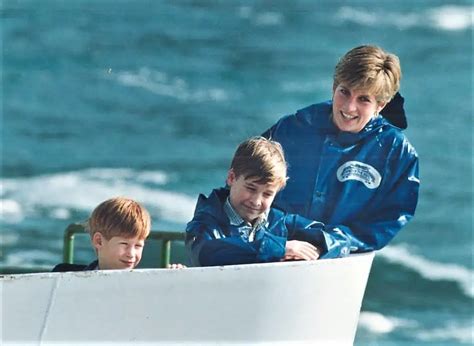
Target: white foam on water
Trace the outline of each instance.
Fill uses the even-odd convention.
[[[317,78],[317,80],[307,81],[287,81],[282,83],[281,86],[282,90],[286,92],[299,93],[314,93],[317,89],[322,91],[326,90],[332,86],[332,79]]]
[[[352,7],[344,6],[339,9],[336,16],[339,20],[344,21],[353,22],[359,24],[367,25],[369,26],[377,24],[377,17],[375,13],[369,12],[365,10],[360,10]]]
[[[429,342],[441,341],[456,340],[456,341],[472,345],[474,340],[473,333],[474,329],[472,323],[467,325],[461,326],[459,325],[449,324],[444,327],[430,330],[419,330],[415,335],[416,338],[423,341],[431,341]]]
[[[280,25],[283,23],[284,19],[283,15],[281,13],[275,12],[262,12],[264,13],[257,14],[255,17],[255,24],[259,26],[273,26]]]
[[[10,199],[0,199],[0,218],[4,220],[6,220],[10,222],[18,222],[22,220],[23,218],[23,214],[22,209],[20,205],[17,201]]]
[[[133,178],[142,182],[146,182],[155,183],[161,185],[168,183],[168,178],[166,174],[162,172],[158,171],[134,171],[130,169],[126,168],[93,168],[80,171],[86,176],[97,178],[105,179],[118,178],[122,178],[126,179],[132,177],[132,174],[135,174]]]
[[[472,343],[473,339],[473,328],[472,323],[464,325],[455,324],[451,322],[447,323],[444,327],[431,329],[422,329],[417,321],[413,320],[403,319],[391,316],[385,316],[381,313],[370,311],[362,311],[359,318],[358,327],[363,328],[374,334],[388,334],[400,328],[407,328],[411,330],[410,334],[415,338],[422,341],[435,342],[446,342],[454,340],[464,343]]]
[[[428,27],[444,31],[451,31],[468,30],[474,28],[474,6],[468,6],[444,5],[446,6],[435,7],[421,12],[376,12],[365,9],[346,6],[340,8],[336,14],[336,18],[343,22],[350,22],[366,26],[393,26],[401,29],[405,29],[415,27]],[[379,18],[383,18],[382,22]]]
[[[70,218],[71,214],[71,212],[66,208],[55,208],[49,213],[50,217],[64,220]]]
[[[169,76],[165,73],[159,71],[155,71],[147,67],[143,67],[136,71],[118,71],[111,75],[107,73],[106,77],[114,79],[120,84],[132,87],[142,88],[155,94],[169,97],[185,101],[192,101],[196,102],[209,101],[226,101],[230,98],[227,92],[221,88],[213,87],[203,90],[193,90],[183,78]]]
[[[432,26],[436,27],[440,29],[450,31],[463,30],[471,28],[474,26],[474,7],[462,6],[448,5],[436,8],[427,11],[428,17],[431,22]]]
[[[358,326],[363,328],[373,333],[378,334],[385,334],[390,333],[397,328],[402,327],[408,327],[406,326],[414,327],[417,325],[416,321],[402,319],[394,317],[386,316],[377,312],[367,311],[361,311],[359,319]]]
[[[149,183],[159,185],[163,185],[169,182],[169,178],[165,173],[158,171],[133,171],[129,169],[89,169],[88,171],[89,175],[104,179],[118,178],[129,179],[133,178],[133,179],[142,183]]]
[[[474,271],[457,264],[452,264],[430,260],[423,257],[410,251],[406,245],[392,245],[384,248],[378,252],[378,255],[390,262],[402,265],[416,272],[426,279],[434,281],[453,281],[457,283],[466,295],[472,298],[474,297],[474,284],[473,280],[474,276]]]
[[[51,217],[62,219],[67,219],[73,210],[89,213],[102,201],[115,196],[124,196],[135,199],[145,205],[153,216],[177,223],[185,223],[191,219],[195,204],[195,197],[191,197],[181,193],[163,190],[161,186],[167,179],[166,175],[159,171],[138,171],[130,169],[87,169],[77,171],[21,178],[11,178],[3,179],[3,200],[10,201],[7,205],[11,212],[22,210],[23,217],[34,215],[46,209]],[[7,219],[2,215],[0,217],[6,221],[12,221]],[[151,182],[156,185],[148,186]]]
[[[34,267],[38,265],[49,265],[58,261],[57,255],[56,255],[49,251],[39,250],[23,250],[18,252],[5,254],[5,261],[2,265],[14,267]]]
[[[237,10],[238,16],[242,18],[247,19],[253,23],[257,26],[277,26],[283,24],[284,20],[284,17],[282,13],[274,11],[264,11],[260,12],[256,11],[250,6],[240,6]]]

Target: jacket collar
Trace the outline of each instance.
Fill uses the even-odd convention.
[[[227,197],[225,202],[223,206],[224,211],[228,217],[229,221],[232,226],[240,226],[244,225],[252,227],[254,229],[258,229],[267,222],[268,211],[260,215],[257,220],[255,220],[253,224],[251,224],[243,219],[233,207],[230,202],[230,197]]]
[[[379,115],[369,121],[366,125],[360,132],[356,133],[342,131],[338,131],[334,137],[335,142],[344,147],[354,145],[362,140],[368,136],[376,132],[379,132],[384,125],[388,125],[388,123],[383,117]]]
[[[98,260],[96,260],[92,262],[86,266],[83,270],[86,271],[94,270],[98,270]]]
[[[327,101],[319,104],[315,104],[300,110],[298,110],[296,116],[309,126],[312,131],[327,135],[331,138],[333,142],[341,146],[346,147],[354,145],[359,142],[372,133],[377,132],[384,126],[393,126],[382,116],[378,116],[369,121],[366,125],[360,132],[356,133],[340,131],[333,122],[331,117],[332,107],[332,101]]]
[[[225,201],[229,195],[229,188],[220,188],[218,189],[214,189],[208,197],[204,196],[203,194],[199,195],[198,201],[196,206],[195,215],[202,214],[206,214],[211,215],[217,219],[219,223],[227,223],[228,219],[226,214],[223,209]]]

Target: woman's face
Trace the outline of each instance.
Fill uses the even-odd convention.
[[[337,85],[333,91],[333,99],[332,118],[335,125],[342,131],[355,133],[360,132],[371,119],[382,110],[386,103],[378,103],[374,95],[371,95],[359,90],[351,89],[342,84]]]

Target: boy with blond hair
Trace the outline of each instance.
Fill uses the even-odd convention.
[[[134,269],[140,262],[145,241],[150,232],[151,224],[151,219],[147,210],[137,202],[131,199],[123,197],[116,197],[107,200],[98,205],[94,210],[87,223],[87,229],[90,235],[92,245],[97,253],[97,259],[88,265],[69,264],[63,263],[56,266],[52,271],[68,271],[122,269]]]
[[[226,179],[227,187],[213,190],[209,197],[199,195],[194,216],[187,226],[186,233],[186,247],[193,266],[205,266],[270,262],[285,260],[314,260],[318,258],[331,258],[344,256],[349,253],[349,245],[344,234],[338,231],[326,232],[324,224],[293,214],[287,214],[280,210],[270,207],[276,194],[286,185],[287,167],[283,151],[279,143],[260,137],[253,137],[240,144],[235,153]]]

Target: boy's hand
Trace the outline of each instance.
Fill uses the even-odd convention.
[[[304,241],[293,240],[286,242],[286,250],[285,255],[282,260],[286,261],[287,260],[315,260],[319,258],[320,252],[318,248],[309,243]]]
[[[168,264],[167,267],[169,269],[181,269],[186,268],[186,266],[179,263],[177,264]]]

